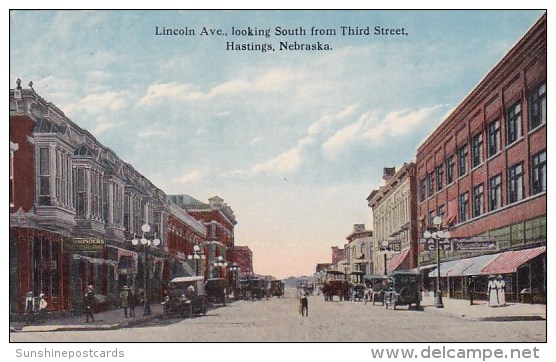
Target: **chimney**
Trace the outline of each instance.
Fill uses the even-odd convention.
[[[394,176],[396,172],[395,167],[384,167],[383,170],[383,180],[387,181]]]

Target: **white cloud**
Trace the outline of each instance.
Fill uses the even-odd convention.
[[[81,99],[76,102],[66,105],[65,110],[70,114],[82,110],[91,113],[104,113],[107,111],[113,112],[122,110],[128,106],[128,93],[125,91],[116,92],[112,90],[107,92],[90,94]]]
[[[111,120],[104,116],[100,116],[97,120],[92,131],[93,134],[98,135],[99,135],[110,129],[111,129],[116,127],[120,125],[112,120]]]
[[[294,147],[267,161],[257,164],[251,168],[251,172],[255,175],[262,173],[288,173],[294,171],[298,168],[301,163],[301,153],[299,147]]]
[[[384,117],[380,118],[377,113],[371,111],[364,114],[356,121],[339,130],[324,142],[322,146],[324,152],[327,157],[333,158],[353,146],[365,143],[377,146],[394,138],[407,135],[426,122],[439,117],[434,115],[438,111],[446,107],[445,105],[435,105],[435,106],[414,110],[398,110],[387,113]]]
[[[198,181],[201,180],[204,175],[205,174],[201,171],[197,170],[193,170],[191,171],[186,173],[176,178],[172,179],[172,182],[183,183],[193,183]]]
[[[250,145],[254,145],[263,142],[265,138],[261,136],[258,136],[254,138],[249,142]]]

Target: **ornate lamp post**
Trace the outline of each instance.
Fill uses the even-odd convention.
[[[236,298],[237,282],[237,275],[239,272],[240,268],[237,263],[233,262],[234,263],[228,264],[230,272],[232,273],[232,288],[234,296],[234,298]]]
[[[149,250],[151,245],[159,246],[161,242],[156,236],[156,232],[152,240],[147,238],[147,234],[152,230],[148,224],[144,224],[141,228],[142,232],[142,236],[140,240],[135,237],[132,239],[132,243],[135,247],[141,244],[144,254],[144,311],[143,315],[147,316],[151,315],[150,300],[150,279],[149,256]]]
[[[442,219],[440,216],[435,216],[432,221],[434,226],[430,231],[426,230],[423,234],[424,238],[428,241],[433,241],[435,245],[436,252],[437,272],[437,287],[435,293],[435,306],[438,308],[444,308],[442,300],[442,295],[440,279],[440,240],[445,240],[450,238],[450,231],[441,229]]]
[[[199,261],[205,259],[206,257],[199,245],[194,245],[193,250],[193,252],[187,256],[189,260],[195,260],[195,276],[198,276],[199,265]]]
[[[216,259],[214,263],[213,261],[213,265],[215,269],[220,268],[224,269],[225,268],[229,265],[228,264],[224,259],[224,257],[220,255]]]

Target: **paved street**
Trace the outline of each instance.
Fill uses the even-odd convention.
[[[445,301],[445,309],[435,309],[430,298],[423,299],[423,311],[408,310],[404,307],[394,310],[359,302],[325,302],[321,296],[310,296],[309,301],[309,316],[302,318],[298,312],[298,300],[287,294],[286,298],[257,301],[238,301],[224,307],[210,310],[206,316],[191,319],[163,321],[159,318],[152,319],[134,327],[112,330],[37,332],[10,333],[11,342],[36,341],[77,341],[122,342],[139,341],[150,342],[159,341],[194,342],[217,341],[223,342],[288,341],[311,342],[316,341],[399,342],[544,342],[546,338],[546,320],[535,320],[531,312],[541,311],[544,306],[512,305],[505,308],[488,308],[485,304],[468,307],[465,301]]]

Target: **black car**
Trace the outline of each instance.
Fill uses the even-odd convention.
[[[388,287],[384,294],[384,303],[385,307],[392,306],[394,310],[398,305],[408,305],[410,309],[413,304],[417,310],[421,308],[420,303],[422,299],[421,290],[421,276],[419,272],[412,270],[401,270],[392,272],[388,276]]]

